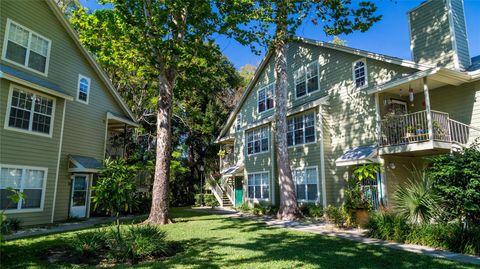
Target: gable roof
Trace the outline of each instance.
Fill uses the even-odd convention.
[[[412,61],[390,56],[345,46],[333,44],[333,43],[318,41],[312,39],[304,38],[296,36],[297,37],[293,37],[292,42],[298,42],[339,51],[371,59],[385,62],[419,70],[426,70],[432,68],[433,66],[417,63]],[[232,123],[236,115],[256,83],[261,73],[262,73],[273,54],[274,53],[270,50],[264,58],[257,69],[252,79],[246,88],[240,100],[233,111],[231,112],[226,124],[224,126],[217,138],[217,143],[223,137]]]
[[[136,121],[135,117],[119,94],[114,87],[106,74],[86,48],[82,45],[80,41],[77,33],[72,27],[66,18],[63,13],[54,1],[55,0],[45,0],[45,1],[70,36],[81,52],[83,54],[94,70],[112,94],[115,100],[129,117],[134,121]]]

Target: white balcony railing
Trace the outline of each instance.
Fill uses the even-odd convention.
[[[430,118],[426,110],[403,115],[390,115],[380,121],[380,130],[379,145],[383,147],[388,146],[394,146],[429,141],[431,140],[443,142],[454,142],[464,145],[468,143],[470,138],[470,132],[473,127],[454,120],[450,119],[448,113],[435,111],[431,111]],[[429,120],[431,120],[432,132],[430,136],[429,125]]]

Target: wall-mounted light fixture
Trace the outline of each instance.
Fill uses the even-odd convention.
[[[395,163],[391,162],[390,161],[389,166],[392,170],[396,168],[396,167]]]

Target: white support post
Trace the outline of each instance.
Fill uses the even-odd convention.
[[[381,142],[381,123],[380,106],[379,93],[376,93],[375,96],[375,100],[376,118],[376,126],[377,138],[377,142],[380,146]]]
[[[432,141],[433,141],[433,126],[431,110],[430,101],[429,91],[426,77],[424,77],[423,80],[423,85],[425,100],[426,112],[427,116],[427,120],[429,136],[429,140]]]

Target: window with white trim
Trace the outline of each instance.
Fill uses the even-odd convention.
[[[257,93],[257,105],[258,111],[259,113],[270,110],[274,107],[274,93],[275,85],[276,84],[272,83],[260,89],[259,89]]]
[[[11,97],[9,101],[9,110],[7,114],[6,125],[11,128],[23,130],[30,132],[42,134],[50,136],[53,125],[53,113],[55,104],[54,99],[13,86],[11,90]]]
[[[249,174],[248,177],[248,198],[252,199],[265,200],[269,199],[269,174],[270,173],[267,172],[263,173],[259,173]]]
[[[292,173],[295,184],[296,190],[296,196],[298,201],[316,201],[318,198],[318,186],[317,188],[318,180],[318,176],[317,167],[309,167],[305,168],[292,169]]]
[[[366,87],[368,83],[367,79],[366,60],[362,59],[355,62],[354,61],[353,68],[353,78],[355,83],[355,87],[358,88],[362,88]]]
[[[301,144],[311,143],[316,141],[315,122],[315,112],[305,114],[301,115],[292,117],[287,120],[287,142],[288,146],[300,145]]]
[[[90,78],[87,77],[82,75],[79,75],[78,85],[77,94],[77,101],[87,104],[88,104],[90,92]]]
[[[269,127],[264,127],[249,131],[246,133],[247,147],[247,154],[249,155],[258,153],[267,152],[269,149]]]
[[[297,98],[307,95],[320,89],[319,80],[319,69],[318,62],[316,61],[304,66],[300,67],[294,74],[295,86],[295,93]]]
[[[7,22],[3,55],[4,59],[15,63],[42,74],[46,75],[48,68],[49,56],[51,44],[51,41],[21,25],[8,19]]]
[[[242,116],[241,112],[240,114],[239,112],[236,117],[236,119],[235,130],[237,131],[241,130]]]
[[[47,168],[28,168],[24,167],[0,165],[0,210],[15,210],[38,209],[42,208],[42,203],[45,190],[45,182],[47,174]],[[21,199],[18,203],[13,203],[8,197],[13,194],[9,188],[25,193],[25,199]]]

